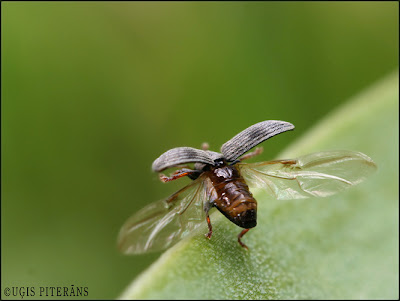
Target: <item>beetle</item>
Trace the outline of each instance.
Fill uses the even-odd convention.
[[[314,196],[321,197],[329,196],[359,183],[365,179],[377,167],[370,157],[360,152],[341,150],[317,152],[292,159],[277,160],[253,163],[241,162],[261,153],[263,149],[258,147],[252,152],[246,153],[262,142],[278,134],[295,129],[294,125],[288,122],[276,120],[266,120],[250,126],[223,144],[219,152],[209,151],[207,143],[200,149],[189,147],[179,147],[168,150],[153,162],[152,167],[153,172],[161,172],[166,169],[194,163],[194,170],[184,166],[169,176],[160,173],[160,181],[167,182],[187,176],[193,181],[166,199],[150,204],[129,218],[121,228],[118,238],[118,244],[121,251],[127,254],[137,254],[165,249],[175,244],[206,221],[208,226],[208,231],[205,235],[209,240],[212,235],[212,226],[209,215],[210,208],[216,207],[227,219],[244,229],[238,234],[238,242],[243,248],[248,249],[241,239],[249,230],[257,225],[257,202],[250,191],[249,186],[262,188],[272,197],[279,200],[305,198]]]

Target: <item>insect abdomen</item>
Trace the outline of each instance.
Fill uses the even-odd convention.
[[[230,220],[237,225],[244,228],[251,228],[256,226],[257,210],[257,204],[244,180],[240,175],[237,169],[233,166],[226,166],[216,169],[211,172],[210,178],[216,190],[218,197],[214,202],[214,206]]]

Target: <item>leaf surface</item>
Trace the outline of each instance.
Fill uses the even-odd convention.
[[[329,197],[281,201],[273,200],[260,189],[253,191],[258,203],[258,225],[243,237],[243,241],[250,247],[248,252],[237,244],[237,235],[242,230],[230,222],[217,211],[211,215],[214,231],[211,241],[204,238],[207,228],[206,223],[191,236],[165,252],[154,264],[134,281],[119,298],[126,299],[365,299],[398,299],[398,228],[398,165],[398,72],[375,84],[333,112],[279,155],[277,159],[293,158],[317,151],[344,149],[363,152],[373,159],[378,167],[377,171],[362,183],[348,190]]]

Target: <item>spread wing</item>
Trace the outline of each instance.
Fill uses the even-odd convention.
[[[267,120],[253,125],[247,128],[225,143],[221,146],[221,151],[225,158],[228,162],[232,162],[248,151],[252,148],[266,140],[278,134],[294,129],[294,125],[288,122],[276,120]]]
[[[172,246],[200,225],[205,222],[206,218],[204,207],[212,187],[210,180],[202,174],[200,177],[168,198],[148,205],[128,219],[121,229],[118,238],[118,245],[121,251],[126,254],[138,254],[153,251],[158,251]]]
[[[348,188],[361,182],[371,173],[376,169],[376,165],[369,157],[362,153],[349,151],[326,151],[307,155],[291,160],[279,160],[247,164],[238,162],[237,166],[246,182],[251,187],[257,187],[262,188],[273,197],[280,200],[307,198],[312,196],[323,197],[334,194]]]

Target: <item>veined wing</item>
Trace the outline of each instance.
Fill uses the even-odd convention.
[[[344,151],[326,151],[305,155],[293,160],[279,160],[247,164],[238,162],[237,166],[246,182],[251,187],[257,187],[265,189],[267,193],[280,200],[305,198],[313,196],[322,197],[328,196],[341,191],[359,183],[375,170],[376,166],[372,159],[360,152]]]
[[[126,254],[138,254],[153,251],[158,251],[172,246],[200,225],[206,221],[206,214],[204,210],[205,203],[211,190],[212,185],[208,177],[201,175],[200,177],[168,198],[148,205],[128,219],[121,229],[118,238],[118,245],[121,251]]]

